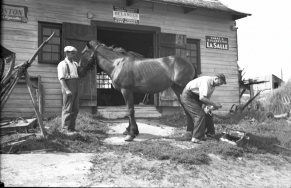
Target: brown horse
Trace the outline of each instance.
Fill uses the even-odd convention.
[[[129,124],[124,134],[127,134],[125,141],[132,141],[139,133],[138,127],[135,118],[134,111],[133,92],[146,93],[152,94],[160,92],[170,87],[171,87],[177,96],[180,103],[180,95],[187,83],[196,77],[196,70],[194,65],[188,62],[181,57],[173,56],[158,58],[144,58],[133,52],[127,52],[123,50],[117,50],[116,48],[108,47],[98,41],[94,40],[89,42],[88,42],[81,55],[80,64],[92,64],[97,61],[100,68],[108,74],[112,81],[114,88],[120,91],[123,96],[128,109]]]

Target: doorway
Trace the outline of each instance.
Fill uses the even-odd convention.
[[[100,42],[105,44],[107,46],[121,47],[127,51],[132,51],[138,53],[142,55],[146,58],[153,58],[154,56],[153,52],[154,38],[154,34],[150,32],[146,32],[140,31],[137,32],[132,30],[119,29],[101,28],[97,27],[97,38]],[[110,78],[105,74],[101,68],[97,66],[97,73],[96,78],[97,86],[97,106],[115,106],[126,105],[122,95],[120,91],[116,90],[111,83]],[[154,95],[150,94],[134,93],[134,104],[137,105],[137,104],[152,105],[154,104]]]

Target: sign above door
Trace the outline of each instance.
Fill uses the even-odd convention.
[[[113,6],[113,16],[114,22],[130,24],[139,24],[139,9],[129,8],[121,7],[117,6]]]

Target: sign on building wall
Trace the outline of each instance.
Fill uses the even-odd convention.
[[[27,15],[28,8],[24,6],[8,5],[3,4],[1,8],[2,20],[18,22],[22,22],[27,23],[28,20]]]
[[[210,48],[217,49],[227,50],[229,49],[228,38],[215,36],[206,36],[206,48]]]
[[[113,7],[113,16],[114,22],[122,23],[133,24],[139,24],[139,9],[129,8],[114,6]]]

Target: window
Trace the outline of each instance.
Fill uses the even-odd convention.
[[[189,61],[195,65],[197,69],[197,73],[200,74],[201,74],[201,70],[200,53],[200,42],[199,40],[191,39],[187,39],[187,54],[186,56],[188,61]]]
[[[278,82],[274,82],[274,89],[278,88],[279,87],[279,83]]]
[[[45,63],[54,64],[58,64],[61,60],[61,31],[62,25],[60,24],[55,24],[49,23],[39,22],[39,40],[38,38],[39,46],[44,42],[42,41],[44,41],[50,37],[53,32],[55,33],[55,34],[51,40],[45,45],[39,53],[39,63]]]
[[[97,89],[111,89],[111,84],[112,82],[110,78],[106,73],[102,71],[102,72],[96,74],[96,79]]]

